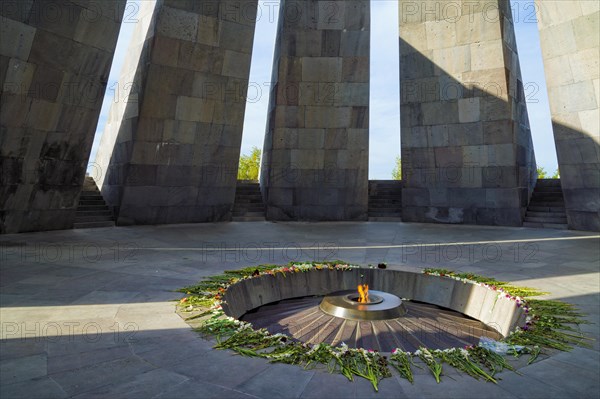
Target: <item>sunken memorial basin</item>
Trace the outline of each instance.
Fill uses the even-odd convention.
[[[450,278],[399,270],[357,268],[346,270],[337,270],[325,269],[283,274],[267,275],[240,281],[230,286],[224,294],[223,310],[229,316],[239,319],[247,313],[262,306],[290,299],[312,296],[326,296],[336,293],[343,293],[341,297],[355,293],[358,285],[367,284],[378,292],[370,291],[375,297],[385,295],[383,303],[397,299],[401,303],[391,302],[401,318],[404,311],[401,298],[433,305],[455,311],[480,321],[505,338],[515,327],[524,325],[526,316],[524,310],[513,301],[503,298],[500,294],[481,285]],[[327,313],[328,304],[323,305],[324,300],[321,304],[321,309]],[[352,318],[355,312],[347,312],[348,318]],[[361,305],[347,304],[350,309]]]

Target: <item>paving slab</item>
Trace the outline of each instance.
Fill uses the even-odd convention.
[[[47,357],[45,353],[23,357],[2,362],[0,368],[0,379],[3,383],[14,383],[45,376],[47,373]]]
[[[144,399],[155,396],[159,393],[166,391],[170,388],[188,380],[185,376],[162,369],[155,369],[144,373],[133,376],[128,381],[120,383],[109,383],[104,386],[74,396],[74,398],[84,399],[99,398],[108,398],[106,397],[117,398],[124,397],[133,399],[135,398]]]
[[[272,368],[268,368],[236,387],[241,391],[258,397],[273,398],[298,397],[304,390],[314,373],[296,366],[290,365],[280,365],[283,367]]]
[[[61,386],[51,378],[47,377],[42,377],[11,384],[2,384],[0,387],[0,397],[5,398],[18,399],[20,398],[29,399],[66,398],[70,396],[61,388]]]
[[[163,391],[152,397],[158,399],[170,399],[176,397],[188,398],[196,397],[210,399],[219,399],[223,398],[232,399],[246,399],[257,398],[256,396],[250,395],[237,390],[224,387],[202,381],[192,380],[188,380],[184,382],[170,387]]]
[[[77,396],[120,397],[129,392],[134,397],[269,398],[273,397],[380,398],[477,398],[598,397],[600,365],[600,295],[600,237],[590,233],[519,228],[387,223],[282,223],[252,222],[212,224],[121,227],[0,236],[0,313],[2,324],[0,341],[1,397],[62,397]],[[382,380],[378,394],[364,378],[349,383],[343,376],[238,356],[232,352],[212,350],[213,342],[202,339],[175,312],[176,301],[184,295],[174,290],[223,271],[259,264],[311,260],[315,258],[340,259],[364,265],[386,260],[389,269],[418,272],[424,267],[441,267],[478,273],[551,292],[550,297],[578,305],[591,323],[578,327],[592,338],[591,347],[560,353],[551,352],[530,366],[520,364],[519,374],[503,372],[498,385],[474,380],[448,368],[441,384],[437,384],[427,370],[415,369],[415,385],[395,376]],[[106,252],[98,261],[90,262],[80,254],[72,261],[53,262],[42,257],[22,256],[2,245],[17,241],[31,249],[54,244],[79,247],[92,243],[103,248],[114,248],[115,242],[136,244],[134,262],[115,261],[114,253]],[[535,259],[515,258],[514,245],[535,244]],[[443,252],[458,245],[465,249],[462,258],[451,261]],[[481,251],[486,246],[502,248],[499,259]]]
[[[96,388],[105,386],[109,384],[119,384],[129,380],[134,377],[154,369],[155,367],[135,356],[131,356],[126,358],[106,362],[96,363],[90,366],[82,367],[78,369],[52,374],[51,377],[71,396],[90,391]]]

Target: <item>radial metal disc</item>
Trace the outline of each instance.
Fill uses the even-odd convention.
[[[372,290],[369,293],[369,303],[362,303],[357,301],[357,295],[355,291],[342,291],[331,294],[325,297],[320,304],[320,309],[327,314],[344,319],[355,320],[386,320],[398,318],[407,312],[400,298],[394,295],[384,292]]]
[[[459,313],[433,305],[404,300],[401,305],[407,309],[407,313],[395,319],[373,320],[352,320],[333,316],[324,312],[320,307],[323,297],[312,297],[312,296],[285,300],[262,306],[242,316],[242,320],[252,323],[255,328],[265,328],[273,334],[280,333],[286,334],[296,340],[310,344],[325,343],[336,346],[344,342],[350,347],[374,349],[383,352],[390,352],[396,348],[413,352],[422,346],[433,349],[442,349],[477,344],[482,336],[498,340],[502,337],[491,328],[476,320],[471,319]]]

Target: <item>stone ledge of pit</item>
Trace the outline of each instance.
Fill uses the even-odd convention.
[[[308,296],[320,296],[343,290],[353,290],[360,284],[366,283],[373,289],[390,293],[400,297],[435,305],[462,313],[484,323],[506,337],[517,326],[523,326],[526,316],[522,308],[517,306],[516,302],[502,298],[503,294],[485,287],[448,278],[405,271],[357,268],[349,270],[311,270],[304,272],[268,275],[243,280],[231,285],[224,294],[223,310],[228,316],[239,318],[249,311],[264,305],[283,300]]]

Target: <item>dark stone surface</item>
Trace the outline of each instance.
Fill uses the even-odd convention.
[[[25,1],[3,2],[1,8],[3,16],[3,48],[0,80],[2,109],[1,113],[0,156],[2,186],[7,188],[0,191],[0,233],[10,233],[64,229],[72,227],[104,93],[125,5],[125,0],[110,0],[101,4],[54,2],[46,8],[43,2]],[[48,10],[54,10],[56,17],[49,17]],[[88,16],[93,12],[96,17],[92,22]]]
[[[525,105],[511,17],[498,2],[499,21],[487,21],[480,11],[473,11],[470,24],[500,24],[501,28],[484,32],[471,29],[469,37],[470,52],[464,53],[464,47],[454,45],[451,41],[465,33],[461,24],[450,24],[440,15],[427,16],[427,21],[417,18],[400,18],[402,156],[404,188],[403,221],[422,222],[509,225],[521,225],[522,221],[515,221],[514,215],[523,214],[535,183],[535,160]],[[493,52],[494,56],[482,53],[483,49]]]
[[[114,124],[105,128],[97,163],[110,174],[101,181],[102,191],[117,217],[117,224],[161,224],[229,221],[234,200],[251,57],[255,22],[256,0],[201,3],[186,1],[166,1],[153,11],[148,5],[143,7],[134,40],[129,50],[129,67],[138,69],[121,71],[121,80],[135,78],[131,96],[137,95],[138,99],[126,105],[114,104],[110,112],[121,116]],[[113,152],[109,148],[115,145],[124,147]]]
[[[266,205],[266,217],[270,220],[308,220],[312,221],[339,220],[367,220],[368,189],[369,65],[370,10],[368,1],[339,2],[334,4],[341,18],[327,18],[323,3],[313,0],[299,2],[287,1],[282,3],[273,75],[277,85],[271,93],[268,122],[262,164],[261,188]]]

